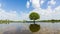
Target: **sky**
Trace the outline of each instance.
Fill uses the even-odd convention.
[[[40,19],[38,20],[48,20],[55,19],[59,20],[60,18],[60,0],[0,0],[0,20],[7,20],[5,19],[10,20],[31,20],[29,18],[29,14],[32,12],[36,12],[40,15]]]

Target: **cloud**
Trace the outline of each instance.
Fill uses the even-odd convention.
[[[28,19],[28,14],[21,11],[20,10],[20,14],[17,13],[17,11],[13,11],[11,10],[7,11],[1,8],[2,4],[0,2],[0,20],[7,20],[5,19],[10,20],[28,20],[29,18]],[[29,8],[29,2],[27,2],[27,8]]]
[[[26,7],[29,8],[30,4],[30,2],[33,4],[32,5],[33,8],[35,8],[28,13],[24,12],[21,11],[19,15],[17,12],[18,11],[10,11],[6,12],[6,11],[0,8],[0,19],[4,19],[15,20],[29,20],[29,14],[32,12],[37,12],[40,16],[41,21],[42,20],[55,19],[60,19],[60,15],[59,17],[60,13],[60,9],[59,11],[60,7],[60,6],[56,7],[53,11],[51,7],[53,7],[51,5],[54,5],[56,2],[53,0],[52,0],[48,3],[51,4],[50,7],[49,5],[47,9],[44,9],[40,8],[40,4],[43,4],[45,2],[42,0],[40,3],[40,0],[30,0],[30,1],[29,3],[29,1],[27,1]]]
[[[20,20],[29,20],[29,13],[24,12],[20,12]]]
[[[1,2],[0,4],[0,8],[2,6]]]
[[[40,8],[40,4],[41,4],[43,4],[45,2],[42,0],[41,3],[40,2],[40,0],[31,0],[33,8],[36,8],[31,11],[30,10],[30,14],[32,12],[37,12],[39,14],[41,18],[39,19],[43,20],[56,19],[60,19],[60,15],[59,17],[60,13],[60,9],[59,11],[60,7],[60,6],[56,7],[53,11],[52,9],[52,6],[55,5],[56,1],[52,0],[48,2],[50,5],[49,4],[47,9],[44,9]]]
[[[11,11],[13,10],[9,11],[11,10],[7,11],[1,8],[0,9],[0,20],[7,20],[5,19],[10,20],[28,20],[29,18],[28,19],[28,14],[21,11],[19,15],[17,12],[18,11]],[[28,3],[28,7],[26,8],[29,8],[29,2],[26,3]],[[0,8],[2,4],[0,2]]]
[[[31,2],[32,0],[29,1]]]
[[[56,7],[53,11],[51,8],[51,6],[47,6],[49,7],[46,9],[40,9],[42,8],[32,10],[31,12],[30,10],[30,14],[32,12],[37,12],[40,16],[40,20],[44,20],[55,19],[60,19],[60,6]]]
[[[40,3],[41,4],[45,3],[44,2],[44,0],[41,0]]]
[[[19,20],[18,15],[16,11],[8,12],[4,11],[6,10],[0,9],[0,19],[5,20],[5,19],[12,20]]]
[[[43,4],[45,2],[43,0],[39,1],[41,0],[31,0],[33,8],[36,8],[31,11],[30,10],[30,14],[32,12],[36,12],[42,17],[40,19],[42,20],[47,19],[51,19],[52,18],[51,14],[52,16],[52,11],[51,6],[47,6],[49,7],[46,9],[44,9],[40,8],[40,4]]]
[[[31,2],[27,1],[26,7],[29,8],[30,4],[30,3]]]
[[[53,5],[57,4],[56,3],[56,1],[54,0],[52,0],[48,2],[48,4]]]
[[[30,0],[30,1],[32,4],[33,8],[40,8],[40,5],[44,3],[44,0]]]
[[[40,2],[39,4],[40,0],[31,0],[31,1],[33,8],[40,8]]]
[[[41,21],[42,20],[46,19],[44,20],[49,19],[53,18],[52,17],[52,11],[50,6],[49,5],[47,9],[40,9],[42,8],[32,10],[31,12],[30,10],[30,14],[32,12],[37,12],[40,16]]]
[[[59,6],[57,7],[56,7],[53,13],[53,18],[56,19],[60,19],[60,6]]]
[[[10,20],[29,20],[28,14],[29,15],[28,13],[20,12],[20,14],[17,13],[17,11],[8,11],[8,12],[2,9],[0,9],[0,20],[7,20],[5,19]]]

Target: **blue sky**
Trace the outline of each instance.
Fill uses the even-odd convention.
[[[28,0],[1,0],[1,3],[5,4],[4,5],[2,8],[6,10],[16,10],[17,12],[22,11],[29,11],[33,9],[33,7],[31,7],[28,9],[27,10],[26,4]]]
[[[46,19],[44,20],[53,19],[60,19],[60,15],[59,17],[60,13],[59,10],[60,12],[59,8],[60,10],[60,3],[59,5],[60,1],[60,0],[0,0],[0,19],[4,19],[15,20],[29,20],[29,16],[28,16],[31,12],[35,12],[40,13],[38,14],[42,17],[39,19],[43,20]],[[55,17],[56,16],[58,17]]]

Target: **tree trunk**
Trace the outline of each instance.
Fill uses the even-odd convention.
[[[34,23],[35,25],[35,21],[34,19]]]

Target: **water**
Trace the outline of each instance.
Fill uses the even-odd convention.
[[[29,25],[33,23],[10,23],[8,24],[0,24],[0,34],[32,34],[32,33],[29,29]],[[60,23],[42,23],[44,22],[41,23],[37,22],[39,23],[35,23],[38,24],[42,27],[40,28],[46,28],[46,27],[51,29],[54,30],[60,30]]]

